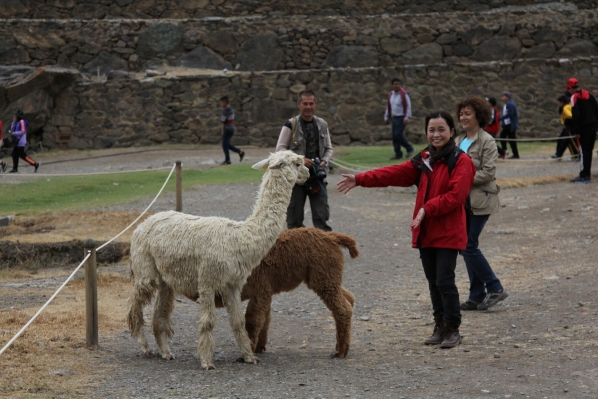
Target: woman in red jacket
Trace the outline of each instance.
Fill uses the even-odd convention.
[[[423,267],[429,286],[435,322],[434,333],[423,342],[428,345],[440,344],[440,348],[453,348],[461,342],[459,331],[461,316],[458,291],[455,282],[455,271],[458,251],[466,249],[467,238],[465,204],[474,179],[475,167],[469,157],[456,147],[454,139],[455,129],[452,117],[446,111],[438,111],[430,114],[425,118],[426,134],[430,145],[411,161],[377,169],[355,175],[343,174],[344,179],[337,183],[338,190],[345,194],[356,186],[369,187],[379,187],[396,186],[408,187],[416,184],[418,188],[412,222],[410,224],[412,231],[412,246],[419,249]]]

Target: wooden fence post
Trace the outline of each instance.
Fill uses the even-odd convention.
[[[89,250],[91,254],[85,265],[86,309],[86,341],[88,347],[97,346],[99,342],[98,335],[98,314],[97,291],[97,276],[96,269],[97,265],[96,260],[96,242],[92,239],[87,239],[84,243],[85,257]]]
[[[178,212],[182,212],[182,162],[180,161],[176,161],[175,177],[176,185],[176,209],[174,209]]]

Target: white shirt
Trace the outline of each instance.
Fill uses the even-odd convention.
[[[409,94],[405,94],[407,105],[407,114],[405,117],[404,114],[403,105],[401,96],[400,91],[397,92],[393,91],[390,98],[391,111],[393,117],[398,116],[403,116],[407,119],[411,118],[412,114],[411,109],[411,103]],[[389,118],[388,113],[388,106],[385,112],[384,118],[386,122]]]
[[[506,125],[510,125],[510,118],[507,118],[503,119],[503,124]],[[506,102],[503,107],[503,115],[507,115],[507,107]]]

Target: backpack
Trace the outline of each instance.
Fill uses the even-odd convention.
[[[450,153],[443,158],[444,162],[447,164],[449,177],[456,165],[457,161],[461,155],[466,153],[458,147],[454,147],[456,148]],[[421,172],[414,184],[418,187],[421,179],[421,173],[427,173],[429,169],[427,167],[424,163],[420,152],[410,160],[415,167],[421,170]],[[466,216],[466,220],[467,232],[469,232],[469,228],[470,216],[472,215],[470,197],[468,194],[465,205]]]

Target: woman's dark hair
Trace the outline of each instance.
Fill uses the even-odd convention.
[[[566,104],[570,101],[569,98],[566,97],[568,96],[562,95],[558,97],[557,101],[561,102],[565,104]]]
[[[478,123],[481,128],[483,128],[491,121],[492,117],[492,109],[489,103],[481,97],[477,96],[468,96],[463,100],[456,105],[456,111],[457,117],[459,120],[459,115],[462,109],[469,106],[474,110],[475,116]]]
[[[455,125],[453,119],[449,113],[441,110],[442,111],[435,111],[428,114],[425,118],[425,132],[427,136],[427,130],[429,123],[431,119],[439,118],[443,118],[447,124],[449,128],[450,131],[455,129]]]
[[[497,102],[495,98],[494,97],[490,97],[489,96],[488,101],[492,106],[496,106],[497,104]]]

